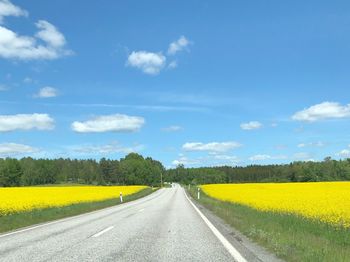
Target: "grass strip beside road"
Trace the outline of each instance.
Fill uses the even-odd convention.
[[[41,223],[64,218],[81,214],[105,208],[121,204],[119,197],[102,201],[94,202],[90,202],[75,204],[62,207],[58,207],[42,209],[38,209],[27,212],[16,213],[4,216],[0,216],[0,233],[6,232],[17,229]],[[146,188],[134,194],[123,197],[123,203],[135,200],[146,196],[158,189]]]
[[[262,212],[246,206],[217,200],[212,198],[201,192],[201,199],[197,200],[197,188],[194,186],[189,190],[191,195],[194,199],[220,217],[233,227],[257,243],[274,253],[279,257],[287,261],[313,261],[317,262],[326,261],[350,261],[350,230],[346,229],[333,227],[327,224],[314,222],[295,215],[267,212]]]

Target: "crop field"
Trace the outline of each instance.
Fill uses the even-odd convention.
[[[269,211],[283,213],[292,214],[316,221],[320,221],[337,227],[350,228],[350,182],[318,182],[316,183],[271,183],[231,184],[214,184],[201,186],[202,190],[209,196],[219,200],[235,203],[251,207],[260,211]]]
[[[0,188],[0,216],[4,216],[17,213],[56,207],[62,207],[74,204],[94,202],[102,201],[119,197],[121,191],[124,197],[138,192],[148,187],[145,186],[76,186],[72,187],[66,186],[68,187],[22,187]]]

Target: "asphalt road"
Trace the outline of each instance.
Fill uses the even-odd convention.
[[[0,261],[107,261],[234,261],[233,257],[229,251],[204,221],[187,198],[184,191],[180,186],[177,185],[173,188],[164,188],[144,198],[121,205],[39,226],[26,229],[22,231],[0,235]]]

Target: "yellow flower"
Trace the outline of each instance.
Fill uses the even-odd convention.
[[[147,187],[145,186],[110,186],[106,187],[100,186],[76,186],[72,187],[18,187],[0,188],[0,216],[18,212],[29,211],[36,209],[40,209],[52,207],[60,207],[78,203],[101,201],[114,198],[119,198],[120,191],[125,196],[135,193]]]
[[[342,226],[346,228],[350,228],[350,182],[320,182],[316,183],[262,183],[240,184],[229,184],[203,185],[202,188],[205,193],[212,197],[223,201],[227,201],[244,205],[254,208],[261,211],[267,211],[289,213],[298,215],[315,220],[338,226]]]

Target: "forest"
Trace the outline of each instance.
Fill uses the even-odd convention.
[[[148,157],[147,158],[135,153],[129,153],[126,157],[119,160],[111,160],[103,158],[99,161],[93,160],[61,159],[37,159],[29,158],[16,159],[12,158],[0,159],[0,186],[26,186],[46,184],[82,184],[105,185],[140,185],[159,186],[161,174],[166,171],[160,162]]]
[[[175,168],[166,170],[160,161],[134,153],[131,153],[119,160],[112,160],[103,158],[99,161],[91,159],[84,160],[70,159],[34,159],[29,157],[20,159],[10,158],[0,159],[0,186],[6,187],[13,186],[26,186],[48,184],[81,184],[104,185],[139,185],[160,186],[162,176],[163,181],[185,184],[233,183],[266,182],[306,182],[329,181],[345,181],[350,180],[350,159],[342,160],[334,160],[329,157],[320,162],[293,162],[289,164],[277,165],[252,165],[243,167],[239,166],[204,167],[196,168],[187,168],[183,165],[179,165]]]
[[[306,182],[329,181],[345,181],[350,180],[350,159],[342,160],[334,160],[327,156],[322,162],[303,162],[299,161],[281,165],[250,165],[245,167],[235,166],[237,167],[227,166],[218,167],[196,168],[185,168],[182,164],[173,169],[167,170],[166,180],[187,184],[197,184],[220,183],[238,183],[261,182]]]

